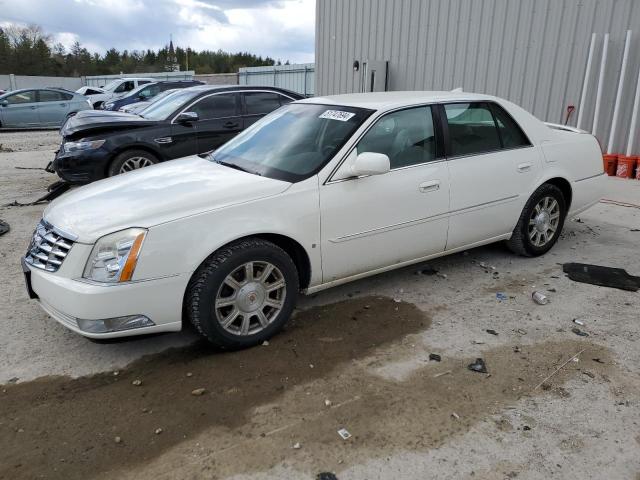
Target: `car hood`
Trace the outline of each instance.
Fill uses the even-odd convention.
[[[52,202],[44,212],[44,220],[61,230],[77,237],[77,242],[92,244],[99,238],[107,234],[131,227],[149,227],[181,218],[278,194],[286,190],[292,184],[267,178],[226,167],[197,156],[193,156],[160,164],[99,181],[70,191]]]
[[[115,111],[93,110],[85,110],[70,118],[65,124],[61,132],[64,137],[92,132],[99,130],[112,130],[142,127],[158,123],[157,121],[145,119],[137,115],[133,114]]]

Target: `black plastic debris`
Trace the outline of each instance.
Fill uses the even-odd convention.
[[[434,360],[432,361],[440,362],[441,360],[441,356],[437,354],[433,353],[430,353],[429,356],[429,360]]]
[[[60,180],[55,182],[47,187],[48,193],[32,202],[24,203],[16,201],[3,205],[7,207],[16,206],[31,206],[43,203],[49,202],[60,196],[71,188],[70,184],[64,181]]]
[[[468,365],[468,369],[475,372],[482,373],[488,373],[485,362],[482,358],[477,358],[474,363]]]
[[[317,473],[316,480],[338,480],[337,476],[333,473],[331,472],[322,472],[318,474]]]
[[[10,228],[9,224],[1,220],[0,221],[0,235],[2,235],[8,232],[9,232]]]
[[[633,276],[627,273],[624,269],[602,266],[578,263],[567,263],[563,265],[563,271],[567,274],[570,279],[578,282],[636,292],[640,289],[640,277]]]
[[[571,331],[575,334],[579,336],[586,337],[590,335],[588,333],[583,331],[576,327],[573,327]]]
[[[597,363],[604,364],[606,363],[599,358],[594,358],[591,360]]]
[[[492,335],[498,336],[499,334],[495,330],[491,329],[487,329],[486,332]]]

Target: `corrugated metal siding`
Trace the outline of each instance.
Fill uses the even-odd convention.
[[[274,86],[291,90],[303,95],[312,96],[315,90],[315,64],[311,63],[300,64],[273,66],[240,68],[238,74],[238,81],[240,85],[270,86]]]
[[[316,0],[316,79],[320,95],[360,91],[360,72],[353,72],[353,61],[389,60],[390,90],[448,90],[461,87],[468,91],[497,95],[515,102],[545,121],[563,123],[568,104],[577,107],[568,124],[576,124],[591,34],[598,33],[582,127],[590,131],[592,127],[599,67],[604,33],[611,34],[601,113],[597,135],[605,147],[608,142],[621,66],[626,29],[634,30],[614,151],[623,152],[626,146],[636,83],[640,66],[640,0]],[[635,154],[640,154],[640,134],[635,132]]]

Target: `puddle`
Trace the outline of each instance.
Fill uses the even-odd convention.
[[[66,377],[47,377],[30,382],[3,386],[4,393],[0,393],[0,479],[32,478],[85,479],[114,468],[151,461],[168,449],[206,429],[217,427],[231,432],[243,425],[254,408],[276,400],[293,387],[322,378],[330,378],[333,372],[355,359],[364,358],[379,347],[429,327],[430,321],[413,305],[396,303],[387,298],[360,298],[300,312],[289,324],[286,330],[272,340],[269,345],[232,353],[214,353],[203,343],[146,357],[132,364],[115,375],[111,372],[72,380]],[[205,387],[206,394],[194,396],[191,391]],[[131,384],[136,380],[143,382],[138,386]]]

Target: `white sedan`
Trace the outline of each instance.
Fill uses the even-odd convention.
[[[534,256],[546,253],[558,239],[567,216],[581,212],[599,200],[604,166],[596,138],[576,129],[546,125],[513,103],[492,96],[446,92],[385,92],[303,99],[278,109],[205,158],[193,156],[103,180],[65,194],[46,209],[23,262],[29,292],[51,316],[75,332],[95,339],[178,330],[188,321],[213,344],[228,349],[257,345],[277,332],[290,317],[299,292],[311,293],[378,273],[493,242],[504,241],[517,254]]]

